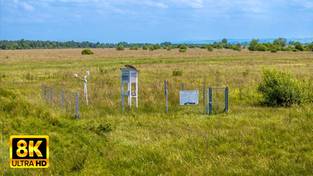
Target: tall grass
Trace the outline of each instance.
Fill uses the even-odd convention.
[[[122,52],[105,49],[94,49],[94,54],[87,59],[82,57],[79,50],[46,50],[0,51],[0,73],[1,77],[0,82],[0,130],[3,141],[0,145],[0,175],[311,175],[313,168],[312,141],[313,107],[311,102],[287,108],[276,108],[260,106],[259,102],[262,98],[257,91],[263,68],[273,68],[283,71],[288,71],[305,83],[308,97],[312,97],[312,83],[313,53],[296,53],[256,53],[215,50],[211,53],[206,50],[190,49],[185,54],[175,50],[160,50],[151,52],[143,50],[134,51],[126,50]],[[8,161],[8,138],[14,134],[47,134],[50,138],[50,169],[28,170],[9,169]],[[74,73],[84,73],[87,68],[92,72],[89,81],[90,106],[87,106],[81,98],[81,120],[75,120],[58,108],[46,104],[41,98],[41,86],[44,84],[82,94],[83,83],[73,78]],[[139,110],[133,109],[121,114],[120,101],[120,67],[126,64],[134,64],[139,70]],[[204,115],[202,91],[204,81],[208,86],[230,86],[230,110],[229,114],[217,113],[212,116]],[[178,106],[180,83],[184,83],[185,90],[198,89],[201,94],[199,106]],[[169,113],[165,114],[164,79],[169,81]],[[172,74],[176,70],[181,70],[183,74],[179,76]]]

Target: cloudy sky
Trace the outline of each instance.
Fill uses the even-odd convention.
[[[239,39],[284,37],[291,38],[298,38],[313,37],[313,0],[0,0],[0,39],[15,39],[56,40],[64,41],[65,40],[112,42],[126,41],[129,42],[148,42],[201,40],[226,38]]]

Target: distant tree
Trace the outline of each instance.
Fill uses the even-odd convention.
[[[149,46],[145,45],[143,45],[142,49],[144,50],[148,50],[149,48]]]
[[[234,44],[236,45],[231,45],[231,49],[235,50],[236,51],[241,51],[241,45],[239,44]]]
[[[284,48],[281,48],[281,46],[273,44],[269,44],[267,47],[269,48],[267,49],[273,53],[275,53],[280,50],[284,50]]]
[[[280,48],[282,48],[286,46],[287,42],[288,41],[284,38],[278,38],[273,41],[273,45],[275,45],[279,47]]]
[[[120,51],[124,50],[125,47],[123,46],[125,45],[119,44],[116,46],[116,50]]]
[[[304,49],[303,45],[299,42],[294,42],[295,49],[299,51],[304,51]]]
[[[163,46],[167,46],[165,47],[172,45],[172,43],[170,42],[164,42],[159,45]]]
[[[224,44],[228,44],[228,40],[225,38],[223,39],[222,39],[221,43]]]
[[[253,39],[249,44],[248,50],[249,49],[251,51],[256,51],[257,45],[259,44],[259,40],[257,39]]]
[[[132,47],[131,45],[129,49],[132,50],[138,50],[139,47],[136,45],[132,45]]]
[[[268,49],[265,44],[260,44],[260,43],[256,45],[255,51],[267,51]]]
[[[312,43],[307,45],[307,51],[313,51],[313,41]]]

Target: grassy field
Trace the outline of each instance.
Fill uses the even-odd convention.
[[[199,49],[190,49],[185,53],[180,53],[176,50],[139,51],[117,51],[113,49],[94,49],[94,56],[81,56],[81,49],[52,49],[50,50],[34,50],[0,51],[0,130],[1,134],[0,153],[0,175],[313,175],[313,105],[308,103],[288,108],[273,108],[260,105],[261,98],[256,89],[262,77],[262,69],[276,69],[292,73],[297,79],[313,83],[313,52],[281,52],[277,53],[221,50],[210,52]],[[46,169],[9,169],[9,136],[14,134],[47,134],[50,138],[50,167]],[[58,107],[50,106],[41,99],[41,88],[43,84],[59,89],[63,89],[74,92],[78,91],[82,92],[82,82],[73,78],[73,74],[78,73],[83,74],[88,68],[91,73],[89,84],[90,106],[86,106],[81,99],[81,120],[75,120],[70,113],[66,113]],[[230,110],[229,114],[219,113],[209,116],[204,114],[203,99],[201,95],[199,106],[181,107],[177,104],[179,99],[178,92],[183,82],[185,89],[197,89],[202,92],[203,83],[207,86],[230,86]],[[139,68],[139,109],[120,112],[120,68],[129,63]],[[164,80],[169,80],[169,113],[165,114]],[[182,71],[182,76],[172,75],[175,70]],[[221,101],[215,102],[221,107]]]

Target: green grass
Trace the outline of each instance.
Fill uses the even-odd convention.
[[[264,68],[274,68],[290,72],[300,80],[312,82],[313,53],[261,53],[216,51],[194,57],[192,48],[182,55],[177,52],[177,56],[164,54],[160,56],[143,56],[137,51],[139,56],[117,55],[106,57],[100,49],[94,51],[95,55],[86,57],[80,56],[80,50],[52,50],[57,53],[44,60],[45,50],[17,54],[13,51],[0,52],[0,76],[0,85],[0,129],[2,133],[0,147],[0,175],[312,175],[313,165],[313,105],[309,103],[288,108],[276,108],[264,107],[259,104],[261,97],[256,90]],[[50,167],[46,169],[9,169],[9,136],[14,134],[47,134],[50,138]],[[89,84],[91,106],[81,105],[81,120],[75,120],[59,108],[50,106],[41,99],[41,83],[73,91],[82,91],[82,84],[71,76],[77,72],[82,73],[88,68],[91,72]],[[200,99],[200,105],[195,107],[178,107],[178,90],[182,81],[187,89],[201,89],[204,79],[208,86],[221,86],[228,85],[230,89],[230,113],[208,116],[203,114],[202,95]],[[124,64],[134,64],[140,71],[140,94],[139,109],[120,113],[119,86],[119,69]],[[170,112],[165,115],[163,82],[166,78],[169,82],[170,100]],[[182,76],[173,76],[174,70],[182,70]],[[62,52],[62,59],[57,55],[58,51]],[[4,59],[7,54],[11,59]]]

